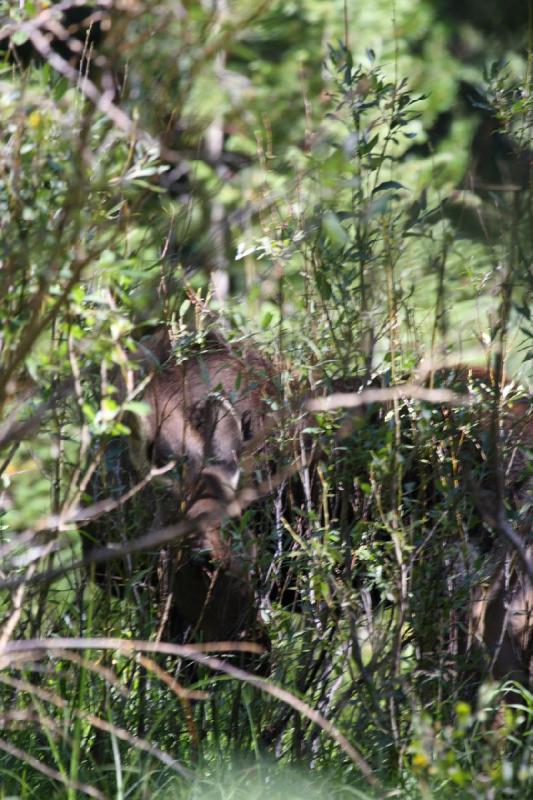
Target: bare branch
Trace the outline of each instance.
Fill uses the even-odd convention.
[[[10,414],[0,427],[0,451],[13,443],[17,444],[31,436],[39,427],[46,414],[53,409],[57,401],[71,392],[73,387],[73,383],[72,378],[64,381],[54,389],[52,396],[48,401],[41,403],[27,419],[21,420],[19,418],[21,404],[18,402],[16,412]],[[32,392],[26,399],[27,401],[35,394]]]
[[[497,533],[509,543],[516,552],[520,559],[530,580],[533,582],[533,559],[528,552],[528,550],[519,534],[513,528],[507,518],[503,509],[500,509],[495,518],[485,509],[480,506],[480,511],[483,518]]]
[[[434,403],[449,403],[455,405],[471,405],[475,400],[469,395],[459,394],[445,388],[433,389],[427,389],[416,384],[406,384],[398,386],[383,388],[369,388],[357,393],[335,393],[325,397],[309,399],[305,407],[310,411],[314,412],[318,411],[322,412],[334,410],[340,408],[356,408],[372,403],[384,403],[402,399],[414,399]]]
[[[85,712],[76,708],[71,708],[70,712],[76,717],[83,720],[96,728],[112,735],[138,749],[148,753],[166,766],[172,769],[185,778],[191,779],[194,775],[178,761],[146,740],[132,734],[128,731],[107,721],[89,712]],[[44,701],[52,704],[61,710],[69,706],[64,698],[55,693],[49,691],[27,681],[6,675],[0,675],[0,682],[17,689],[19,691],[26,691]]]
[[[61,515],[61,524],[57,527],[73,522],[85,522],[96,519],[101,516],[119,508],[141,491],[156,477],[166,474],[174,468],[176,462],[170,462],[164,466],[159,468],[153,468],[145,477],[117,499],[111,498],[106,498],[89,506],[81,508],[75,508]]]
[[[80,649],[105,649],[118,650],[126,655],[133,654],[138,651],[163,653],[185,657],[216,671],[221,672],[249,684],[289,705],[319,727],[339,745],[374,788],[379,789],[380,785],[369,765],[359,752],[333,724],[305,702],[287,691],[264,679],[229,664],[221,659],[203,655],[198,651],[202,647],[211,649],[215,645],[179,645],[132,640],[84,638],[61,639],[52,639],[14,641],[6,644],[0,663],[11,653],[19,653],[25,649],[51,651],[71,648]],[[237,643],[224,643],[234,650]]]
[[[0,580],[0,589],[13,589],[24,583],[37,583],[54,580],[70,571],[86,567],[93,563],[103,563],[138,551],[159,547],[172,541],[183,540],[199,531],[200,524],[205,521],[214,524],[220,521],[220,513],[198,518],[194,521],[186,520],[181,523],[150,532],[123,545],[115,547],[103,547],[92,550],[86,557],[78,559],[66,565],[33,575],[29,582],[24,575]]]
[[[98,800],[106,800],[105,795],[94,787],[66,777],[59,772],[46,765],[25,751],[17,747],[4,739],[0,739],[0,749],[12,756],[20,760],[49,778],[61,783],[67,788],[79,791]]]

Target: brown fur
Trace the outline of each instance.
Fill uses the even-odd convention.
[[[152,376],[142,398],[149,405],[149,414],[138,421],[133,461],[141,466],[148,452],[154,465],[164,464],[172,459],[187,459],[180,479],[171,479],[162,494],[154,524],[158,526],[174,523],[185,505],[188,517],[198,523],[197,531],[185,547],[171,548],[169,587],[172,597],[172,612],[176,612],[191,626],[193,634],[205,640],[224,640],[250,637],[267,641],[266,635],[258,621],[251,575],[252,571],[245,545],[239,553],[224,539],[221,524],[226,516],[239,514],[235,493],[239,477],[239,461],[244,442],[261,430],[267,410],[264,399],[265,387],[269,380],[265,363],[255,352],[248,350],[241,357],[219,338],[212,337],[205,352],[194,353],[182,364],[175,361],[168,333],[164,329],[140,344],[137,360],[139,376],[148,371]]]

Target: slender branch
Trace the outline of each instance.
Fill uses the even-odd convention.
[[[401,399],[415,399],[433,403],[450,403],[456,405],[471,405],[474,401],[470,395],[459,394],[447,389],[427,389],[416,384],[405,384],[388,388],[375,388],[367,389],[357,393],[335,393],[325,397],[308,400],[306,406],[309,411],[320,412],[331,411],[340,408],[357,408],[373,403],[385,403]]]
[[[94,787],[90,785],[82,783],[78,781],[67,778],[57,771],[43,763],[33,756],[6,740],[0,738],[0,749],[19,760],[53,780],[61,783],[68,789],[73,789],[81,792],[90,797],[96,798],[96,800],[106,800],[105,795]]]

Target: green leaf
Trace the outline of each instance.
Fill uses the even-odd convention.
[[[270,311],[268,311],[263,314],[261,321],[261,326],[262,330],[266,330],[269,328],[274,317],[273,313]]]
[[[382,191],[400,189],[404,189],[408,191],[406,186],[397,181],[393,180],[389,180],[381,183],[373,190],[372,195]]]
[[[27,32],[19,29],[14,32],[11,37],[11,41],[17,46],[19,46],[25,43],[29,40],[29,36]]]
[[[123,409],[128,411],[139,416],[147,416],[150,412],[150,405],[143,401],[131,401],[123,405]]]
[[[343,248],[348,242],[349,238],[347,233],[335,213],[331,210],[326,212],[322,220],[322,228],[333,246],[338,249]]]

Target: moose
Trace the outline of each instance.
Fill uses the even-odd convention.
[[[146,385],[142,398],[148,412],[144,415],[125,412],[124,419],[131,432],[127,443],[111,440],[104,451],[103,468],[93,484],[93,500],[110,494],[118,498],[150,470],[172,465],[172,469],[146,486],[127,514],[122,508],[110,525],[109,516],[94,520],[85,529],[84,549],[87,555],[94,544],[103,544],[112,532],[122,538],[121,526],[138,528],[144,525],[153,529],[173,524],[183,517],[193,522],[193,532],[187,539],[148,557],[151,562],[147,584],[157,586],[158,602],[169,606],[166,633],[173,638],[196,637],[208,642],[250,640],[269,648],[268,636],[259,619],[252,578],[254,558],[244,545],[238,550],[223,536],[222,519],[240,514],[237,495],[242,448],[262,431],[268,411],[267,395],[274,395],[268,365],[256,352],[248,349],[241,356],[218,336],[210,335],[203,352],[193,352],[183,363],[176,362],[168,330],[164,328],[140,342],[126,378],[117,371],[115,383],[123,400],[127,397],[129,388],[145,381]],[[112,564],[112,576],[107,568],[96,567],[96,578],[116,592],[132,575]]]
[[[137,526],[165,527],[184,517],[194,523],[191,535],[151,556],[150,583],[157,586],[160,599],[166,606],[166,632],[169,636],[214,641],[251,640],[269,648],[268,632],[260,619],[255,581],[257,540],[253,530],[232,543],[223,521],[241,515],[239,484],[243,455],[252,444],[251,456],[266,474],[275,475],[277,455],[267,440],[269,431],[278,422],[271,406],[281,400],[274,369],[267,359],[249,347],[238,350],[217,333],[208,334],[202,348],[193,350],[179,362],[168,329],[162,328],[139,343],[128,373],[115,376],[120,398],[125,400],[136,386],[143,386],[144,414],[125,413],[124,420],[131,432],[126,446],[110,442],[103,458],[105,480],[96,485],[94,496],[123,493],[139,478],[166,468],[166,473],[147,483],[140,494],[145,520],[135,512]],[[455,452],[462,464],[463,480],[481,511],[471,540],[490,567],[469,594],[461,624],[459,651],[466,665],[464,681],[476,690],[488,666],[495,679],[508,677],[528,686],[532,654],[531,615],[533,611],[533,588],[528,570],[511,547],[487,530],[492,488],[490,470],[478,481],[472,477],[477,464],[487,458],[479,439],[462,437],[453,412],[444,407],[440,413],[452,437],[462,442]],[[524,476],[525,449],[531,442],[531,426],[527,424],[527,403],[521,399],[502,415],[502,431],[510,457],[500,466],[507,475],[506,500],[517,508],[530,504],[531,488]],[[85,552],[121,526],[104,519],[96,519],[86,529]],[[467,374],[490,388],[487,371],[445,370],[439,380],[465,386]],[[294,470],[287,482],[293,503],[314,492],[313,479],[302,489],[298,470]],[[313,476],[326,451],[307,442],[307,457]],[[526,559],[531,559],[526,518],[519,533]],[[111,581],[126,582],[132,577],[115,566]],[[110,580],[108,567],[96,570],[98,581]],[[489,423],[483,411],[478,425],[484,436]],[[427,495],[427,503],[434,502],[434,487]],[[343,524],[349,527],[353,521],[348,513]],[[361,382],[351,380],[349,387],[356,389]],[[309,423],[309,411],[302,416]],[[349,447],[358,447],[352,438]]]

